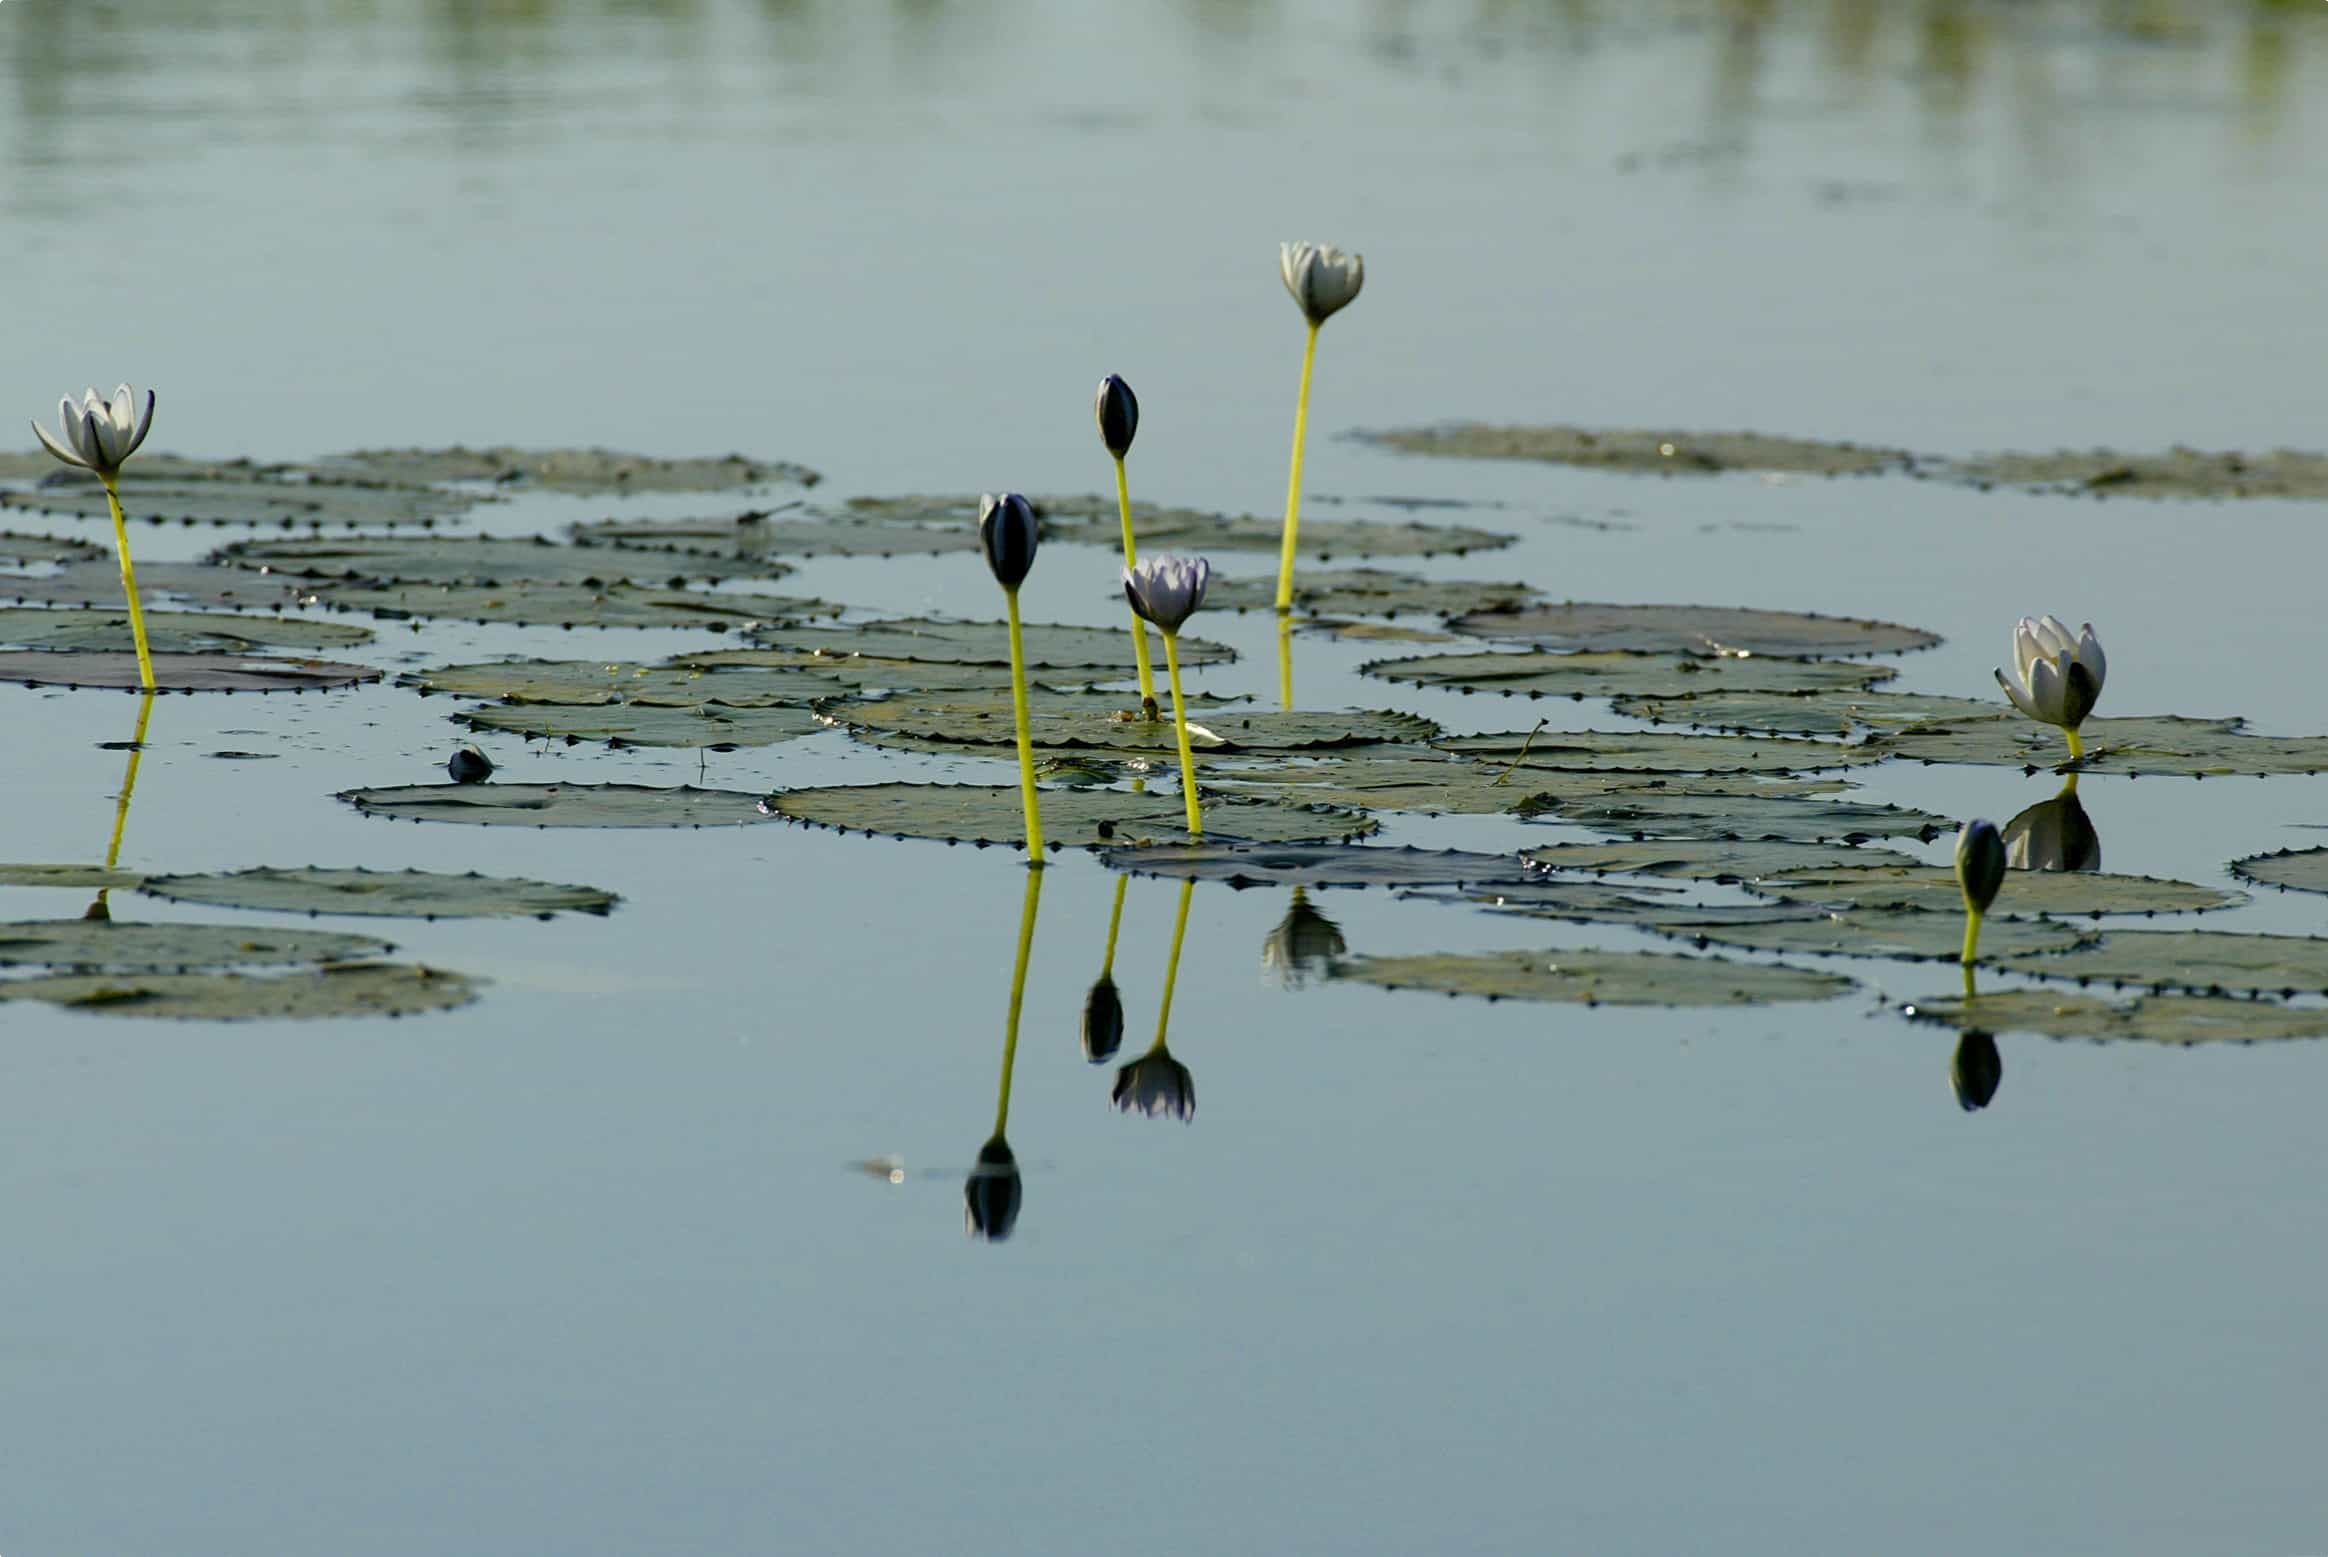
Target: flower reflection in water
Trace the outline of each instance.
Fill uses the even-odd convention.
[[[1120,1047],[1124,1024],[1122,999],[1111,972],[1129,876],[1118,874],[1101,973],[1087,994],[1081,1021],[1081,1041],[1086,1060],[1096,1065],[1112,1058]]]
[[[2096,872],[2102,869],[2102,853],[2097,831],[2077,795],[2077,776],[2072,774],[2057,795],[2027,807],[2005,824],[2002,833],[2010,869],[2062,872]]]
[[[1112,1092],[1112,1104],[1119,1112],[1144,1114],[1150,1117],[1170,1116],[1187,1123],[1193,1119],[1195,1103],[1192,1073],[1169,1053],[1166,1040],[1179,961],[1195,882],[1184,880],[1165,975],[1156,1039],[1146,1054],[1119,1069]]]
[[[971,1237],[997,1243],[1009,1237],[1020,1211],[1023,1189],[1021,1175],[1006,1136],[1019,1025],[1044,872],[1029,870],[1006,1022],[1006,1033],[993,1134],[981,1148],[964,1188],[966,1230]]]
[[[1262,943],[1262,964],[1264,975],[1286,990],[1302,989],[1312,978],[1323,978],[1348,947],[1339,926],[1309,904],[1304,887],[1294,886],[1288,912]]]
[[[1960,1106],[1966,1113],[1980,1111],[1993,1100],[2001,1081],[2001,1059],[1993,1035],[1985,1031],[1973,1030],[1963,1033],[1951,1061],[1951,1082]]]

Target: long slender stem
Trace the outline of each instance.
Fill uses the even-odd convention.
[[[1977,994],[1974,965],[1969,961],[1965,961],[1962,971],[1964,999],[1969,1002],[1974,999]]]
[[[1127,603],[1143,709],[1150,720],[1160,717],[1154,689],[1151,662],[1145,635],[1146,622]],[[1114,461],[1126,569],[1136,568],[1138,559],[1129,496],[1125,461],[1119,457]]]
[[[1292,668],[1292,620],[1290,614],[1281,614],[1278,620],[1278,647],[1280,679],[1281,707],[1287,711],[1292,711],[1294,704]]]
[[[1170,689],[1174,705],[1174,724],[1181,770],[1188,831],[1192,837],[1202,838],[1203,828],[1176,650],[1176,633],[1165,632],[1163,636],[1166,654]]]
[[[1966,910],[1966,930],[1960,959],[1963,965],[1969,969],[1975,962],[1977,945],[1984,916],[1981,910],[1968,906]]]
[[[996,1119],[993,1134],[995,1140],[1002,1140],[1006,1133],[1020,1020],[1043,879],[1042,871],[1029,871],[1024,899],[1016,962],[1006,1021],[1006,1039],[1001,1071]]]
[[[118,497],[116,474],[100,471],[100,479],[108,498],[115,534],[120,571],[126,596],[142,687],[149,692],[157,688],[152,663],[147,633],[127,535],[125,515]]]
[[[1031,866],[1039,869],[1045,862],[1044,844],[1039,813],[1030,730],[1031,720],[1025,677],[1023,641],[1017,590],[1006,590],[1017,748],[1021,767],[1023,806]]]
[[[1315,322],[1308,326],[1298,398],[1282,540],[1281,565],[1275,607],[1280,612],[1290,611],[1306,428],[1307,406],[1319,328]]]
[[[1128,874],[1118,874],[1100,977],[1104,979],[1112,977],[1112,962],[1117,943],[1120,924],[1129,878]]]
[[[2066,732],[2071,761],[2075,762],[2083,758],[2083,744],[2079,731],[2075,728],[2069,728]]]
[[[119,857],[126,821],[137,780],[143,753],[145,739],[155,694],[149,690],[143,693],[124,777],[117,799],[116,817],[104,864],[107,870],[113,869]]]
[[[1175,988],[1177,968],[1181,953],[1195,881],[1190,878],[1184,879],[1173,932],[1164,982],[1156,1037],[1151,1047],[1151,1052],[1164,1048]]]

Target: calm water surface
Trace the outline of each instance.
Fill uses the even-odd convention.
[[[1984,1114],[1956,1108],[1944,1037],[1891,1014],[1951,973],[1872,962],[1834,1003],[1725,1013],[1584,1011],[1268,982],[1260,964],[1285,893],[1196,891],[1170,1029],[1203,1103],[1191,1126],[1118,1117],[1076,1037],[1115,882],[1080,856],[1046,873],[1008,1121],[1025,1203],[1007,1244],[962,1238],[962,1180],[992,1128],[1024,873],[1006,854],[800,832],[522,833],[364,821],[330,798],[344,786],[426,781],[452,743],[444,703],[381,687],[293,700],[166,698],[156,707],[123,862],[150,871],[304,863],[492,870],[620,890],[612,918],[388,928],[409,955],[493,978],[473,1008],[394,1024],[157,1027],[9,1008],[0,1075],[0,1552],[77,1554],[1279,1551],[2293,1553],[2325,1550],[2321,1047],[2199,1052],[2003,1039],[2004,1088]],[[12,287],[0,403],[40,414],[64,386],[128,376],[162,391],[157,447],[284,458],[377,443],[584,444],[802,459],[843,493],[1101,486],[1087,394],[1111,368],[1141,390],[1140,495],[1269,513],[1278,501],[1300,329],[1271,272],[1278,240],[1312,235],[1366,251],[1367,295],[1326,332],[1313,411],[1312,513],[1381,514],[1385,495],[1462,500],[1516,549],[1424,566],[1592,599],[1708,601],[1875,614],[1944,633],[1898,685],[1978,695],[2025,610],[2094,618],[2112,649],[2107,713],[2239,713],[2278,733],[2328,732],[2319,512],[2302,504],[2098,504],[1887,481],[1669,481],[1395,458],[1330,434],[1458,418],[1767,430],[1947,450],[2319,444],[2328,18],[2300,4],[1282,4],[354,3],[10,0],[0,8],[0,270]],[[135,700],[9,689],[0,860],[101,857]],[[2232,857],[2319,840],[2318,781],[2086,781],[2111,868],[2217,880]],[[1355,953],[1636,942],[1368,893],[1317,894]],[[1305,642],[1304,701],[1409,708],[1463,728],[1618,724],[1603,708],[1420,695],[1354,676],[1367,651]],[[810,564],[782,586],[876,612],[993,613],[984,570],[959,559]],[[502,653],[652,658],[700,637],[435,628],[376,646],[389,670]],[[1133,880],[1115,964],[1133,1047],[1153,1030],[1178,888]],[[2010,769],[1858,770],[1868,796],[2002,818],[2051,787]],[[705,758],[703,780],[742,789],[894,776],[839,736]],[[696,781],[697,757],[497,742],[505,777]],[[1057,548],[1028,585],[1031,617],[1113,624],[1105,554]],[[1539,823],[1390,819],[1388,841],[1505,849],[1581,834]],[[1246,652],[1208,690],[1269,691],[1269,624],[1225,616],[1200,625]],[[543,532],[611,505],[530,496],[491,513],[492,529]],[[2274,896],[2219,923],[2318,932],[2315,901]],[[78,897],[6,890],[0,917],[76,914]],[[140,556],[197,556],[218,535],[147,530]],[[1000,764],[927,762],[928,775],[1002,779]],[[129,898],[124,918],[222,917]]]

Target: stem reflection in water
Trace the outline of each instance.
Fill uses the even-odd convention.
[[[1978,1028],[1963,1031],[1951,1060],[1951,1084],[1961,1109],[1967,1113],[1981,1111],[1992,1101],[2001,1083],[2002,1065],[1993,1034]],[[1964,1001],[1967,1013],[1971,1012],[1976,1002],[1977,992],[1974,967],[1967,963],[1963,968]]]
[[[1124,1026],[1122,998],[1111,974],[1129,876],[1118,874],[1100,974],[1087,994],[1081,1025],[1081,1040],[1086,1059],[1093,1064],[1105,1063],[1119,1050]]]
[[[1118,1111],[1156,1117],[1169,1115],[1187,1123],[1193,1119],[1195,1104],[1192,1073],[1170,1054],[1166,1040],[1179,962],[1195,883],[1192,879],[1183,882],[1166,969],[1156,1037],[1150,1049],[1141,1058],[1118,1069],[1111,1100]]]
[[[141,694],[139,711],[128,750],[129,754],[121,787],[116,798],[116,815],[104,863],[107,872],[115,868],[119,858],[127,820],[141,764],[155,693],[150,688]],[[85,919],[110,920],[109,887],[103,887],[84,915]]]
[[[1019,1026],[1044,873],[1028,871],[1015,964],[1007,1011],[1005,1039],[993,1133],[981,1148],[964,1188],[966,1229],[971,1237],[991,1241],[1004,1241],[1014,1228],[1022,1200],[1022,1178],[1006,1136]]]

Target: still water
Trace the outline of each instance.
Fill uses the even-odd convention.
[[[166,698],[156,707],[122,859],[149,872],[306,863],[489,870],[621,891],[611,918],[393,926],[406,954],[492,979],[478,1005],[408,1022],[164,1027],[8,1007],[0,1066],[0,1552],[76,1554],[1278,1551],[2296,1553],[2327,1549],[2319,1046],[2190,1051],[2005,1039],[1998,1101],[1960,1113],[1940,1035],[1891,1014],[1951,972],[1869,961],[1840,1001],[1712,1014],[1498,1005],[1263,977],[1286,893],[1197,888],[1173,994],[1172,1046],[1203,1102],[1192,1124],[1121,1117],[1077,1041],[1116,882],[1079,855],[1046,872],[1007,1115],[1025,1196],[1008,1243],[963,1239],[963,1181],[993,1129],[1025,874],[1006,854],[799,831],[538,833],[365,821],[335,790],[429,779],[454,740],[445,702],[378,687],[298,699]],[[1272,513],[1301,337],[1272,269],[1282,237],[1363,249],[1369,289],[1326,333],[1312,410],[1311,512],[1383,516],[1383,496],[1467,501],[1517,548],[1422,567],[1596,600],[1695,600],[1873,615],[1941,632],[1898,686],[1982,696],[2023,611],[2095,619],[2112,649],[2108,713],[2242,714],[2274,733],[2328,732],[2318,512],[2303,505],[2094,503],[1888,480],[1691,482],[1400,458],[1331,435],[1458,418],[1765,430],[1927,449],[2319,445],[2328,48],[2320,6],[2128,0],[2008,4],[888,4],[6,0],[0,7],[0,271],[12,288],[0,403],[43,414],[62,388],[129,377],[161,391],[157,449],[286,458],[385,444],[582,444],[800,459],[839,493],[1103,488],[1087,395],[1113,369],[1141,390],[1140,496]],[[0,860],[97,859],[108,841],[135,699],[9,688]],[[2220,882],[2229,858],[2318,840],[2320,781],[2086,781],[2112,868]],[[711,757],[486,742],[508,777],[796,786],[894,777],[898,763],[834,736]],[[1359,891],[1315,894],[1354,953],[1638,942]],[[994,614],[984,570],[961,558],[811,563],[781,587],[876,613]],[[1304,700],[1410,709],[1467,729],[1621,722],[1594,705],[1499,705],[1357,679],[1359,647],[1303,642]],[[360,656],[389,670],[505,654],[654,658],[700,637],[431,627]],[[1153,1031],[1180,889],[1134,879],[1115,956],[1130,1053]],[[2051,788],[2014,769],[1859,769],[1868,797],[2003,818]],[[1026,593],[1031,618],[1114,625],[1104,553],[1046,552]],[[1386,841],[1503,850],[1584,835],[1544,823],[1390,818]],[[1197,624],[1245,653],[1202,687],[1266,696],[1269,624],[1223,615]],[[618,505],[528,496],[491,512],[494,530],[546,532]],[[2316,933],[2317,901],[2284,896],[2216,922]],[[141,529],[140,557],[198,556],[217,535]],[[13,889],[0,917],[69,916],[81,903]],[[928,760],[927,775],[1006,781],[1004,765]],[[125,918],[221,918],[131,898]]]

